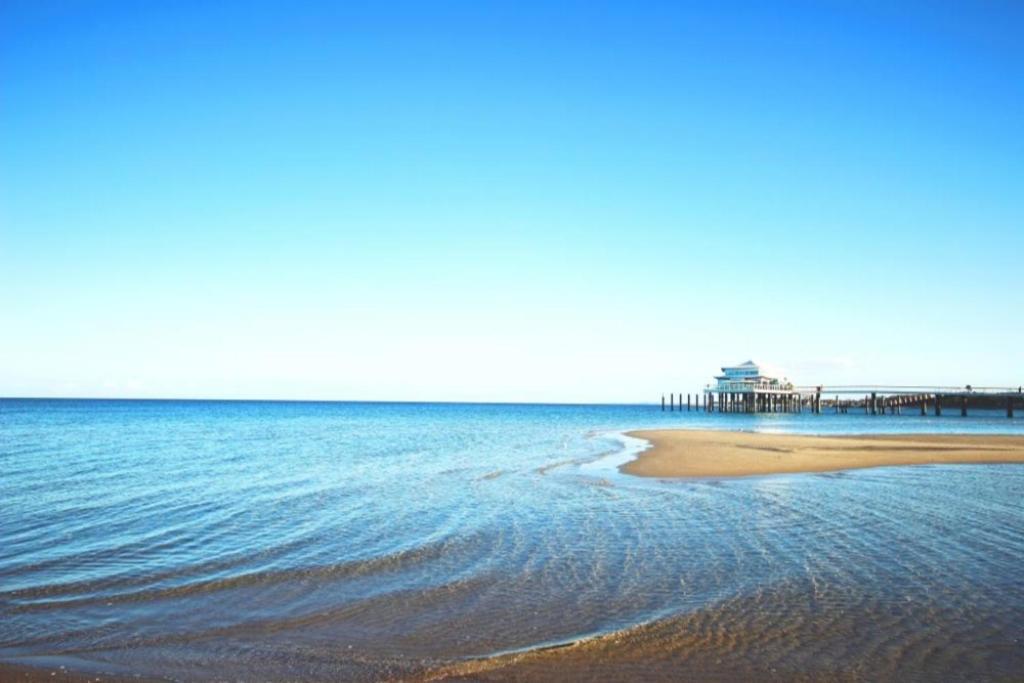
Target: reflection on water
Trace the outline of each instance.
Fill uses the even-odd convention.
[[[614,435],[614,430],[671,425],[814,432],[947,431],[1024,431],[1024,420],[986,417],[671,414],[645,407],[511,406],[279,403],[0,401],[0,661],[61,661],[80,668],[201,679],[379,678],[462,674],[476,679],[577,674],[581,678],[773,677],[1018,679],[1024,675],[1024,465],[924,466],[716,481],[664,482],[621,476],[615,468],[643,443]],[[513,661],[495,655],[527,651]]]

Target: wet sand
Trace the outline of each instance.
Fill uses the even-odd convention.
[[[94,673],[73,670],[63,666],[30,666],[14,664],[0,663],[0,682],[7,683],[145,683],[162,683],[163,679],[122,674]]]
[[[839,586],[816,585],[812,577],[795,577],[789,580],[768,584],[747,595],[737,595],[699,609],[610,634],[556,647],[462,662],[438,668],[413,681],[527,681],[540,682],[697,681],[711,683],[862,683],[957,680],[1020,681],[1024,657],[1016,642],[1017,633],[986,628],[984,615],[956,609],[928,610],[906,601],[878,600],[878,596]],[[892,625],[903,623],[914,636],[893,638]]]
[[[673,430],[643,430],[627,434],[648,441],[653,445],[635,460],[621,466],[621,471],[633,475],[658,478],[727,477],[807,472],[821,472],[885,466],[932,464],[1024,463],[1024,437],[992,435],[887,435],[819,436],[719,431]]]

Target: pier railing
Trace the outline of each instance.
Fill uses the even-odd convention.
[[[1021,393],[1022,387],[1004,387],[964,385],[960,386],[923,385],[801,385],[794,386],[793,390],[805,394],[821,393],[826,394],[854,394],[903,395],[936,394],[948,395],[971,394],[993,395]]]

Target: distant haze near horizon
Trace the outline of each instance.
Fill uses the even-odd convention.
[[[775,366],[797,384],[840,383],[1018,385],[1024,382],[1024,77],[1024,7],[1017,3],[837,2],[645,4],[457,3],[250,3],[4,2],[0,21],[0,396],[653,403],[665,392],[697,392],[725,365],[752,359]]]

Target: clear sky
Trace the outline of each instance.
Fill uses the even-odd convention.
[[[782,366],[796,382],[1011,384],[1024,383],[1024,5],[1011,1],[611,3],[174,2],[3,1],[0,5],[0,395],[651,402],[668,390],[696,391],[722,365],[752,358]]]

